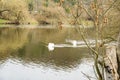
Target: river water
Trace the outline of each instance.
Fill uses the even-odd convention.
[[[36,27],[38,28],[31,27],[31,28],[20,26],[22,27],[13,26],[15,27],[6,26],[8,27],[1,27],[0,30],[0,80],[88,80],[88,77],[87,79],[86,75],[92,77],[91,80],[95,80],[94,77],[93,62],[91,54],[89,50],[85,47],[80,47],[82,48],[76,47],[58,47],[51,51],[47,48],[48,43],[61,44],[68,44],[73,45],[71,44],[66,42],[66,39],[75,40],[81,40],[81,38],[80,36],[74,28],[64,28],[61,30],[57,28],[41,27]],[[91,38],[90,34],[87,38]],[[90,31],[93,32],[92,28]],[[91,32],[91,35],[94,35],[94,33],[92,34]]]

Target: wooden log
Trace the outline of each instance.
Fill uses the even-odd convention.
[[[106,57],[104,58],[105,62],[105,80],[119,80],[118,69],[117,56],[116,46],[110,46],[106,47]]]

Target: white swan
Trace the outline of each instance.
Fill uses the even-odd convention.
[[[77,41],[75,40],[72,41],[73,47],[76,47],[77,45]]]
[[[48,46],[49,51],[53,51],[55,46],[55,44],[53,43],[49,43]]]
[[[73,47],[77,47],[78,42],[75,40],[66,40],[66,42],[68,42],[72,43]]]

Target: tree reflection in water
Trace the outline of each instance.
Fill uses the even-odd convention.
[[[63,42],[64,44],[65,38],[66,38],[68,33],[65,31],[67,31],[66,29],[61,32],[56,29],[35,29],[17,28],[1,28],[0,31],[0,59],[3,61],[10,58],[20,60],[22,64],[28,64],[32,62],[33,63],[42,65],[46,66],[50,66],[50,65],[57,68],[73,68],[80,64],[82,58],[89,58],[90,56],[88,54],[89,51],[85,48],[56,48],[54,51],[50,52],[49,51],[47,48],[45,43],[52,42],[59,43]],[[56,37],[59,37],[59,39],[54,38]]]

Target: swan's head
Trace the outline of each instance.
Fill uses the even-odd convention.
[[[54,43],[49,43],[48,46],[49,51],[53,51],[54,49],[54,45],[55,47]]]

